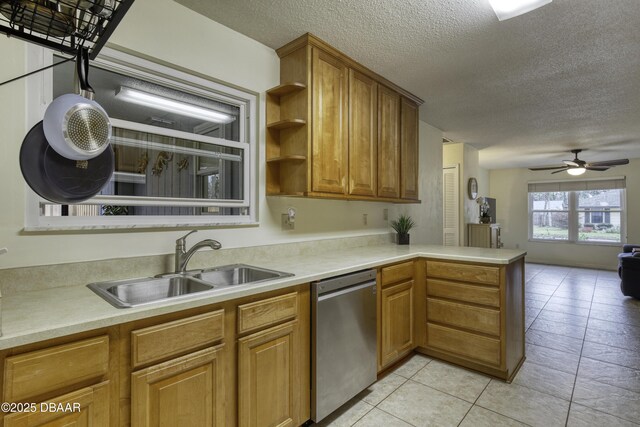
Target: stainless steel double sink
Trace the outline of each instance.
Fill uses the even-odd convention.
[[[178,274],[167,274],[156,277],[94,283],[87,285],[90,289],[117,308],[125,308],[178,299],[205,292],[214,293],[235,286],[252,284],[292,276],[293,274],[242,264],[236,264],[207,269],[190,271]]]

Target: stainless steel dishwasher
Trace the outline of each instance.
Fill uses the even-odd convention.
[[[312,283],[312,379],[312,420],[318,422],[377,380],[377,365],[376,350],[377,346],[376,323],[376,270],[367,270]]]

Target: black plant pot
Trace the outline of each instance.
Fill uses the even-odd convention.
[[[398,236],[398,245],[409,245],[410,243],[410,235],[407,233],[400,234],[400,233],[396,236]]]

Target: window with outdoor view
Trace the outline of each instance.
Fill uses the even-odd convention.
[[[256,127],[257,101],[253,94],[120,52],[106,48],[90,66],[90,80],[95,92],[95,99],[105,109],[111,120],[113,133],[111,144],[115,159],[114,171],[110,180],[97,195],[88,200],[73,204],[56,204],[32,195],[29,200],[27,226],[72,228],[86,226],[127,227],[181,225],[213,225],[254,223],[257,219],[255,176]],[[52,54],[51,61],[59,64],[47,72],[52,84],[41,89],[43,99],[49,101],[60,95],[74,92],[74,64]]]
[[[626,240],[624,207],[625,197],[625,178],[614,179],[529,183],[529,240],[552,241],[559,241],[575,243],[609,244],[620,244]]]

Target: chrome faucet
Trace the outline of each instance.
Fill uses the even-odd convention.
[[[185,273],[188,262],[195,252],[202,248],[207,247],[216,250],[220,249],[222,246],[218,241],[211,239],[205,239],[195,244],[186,252],[186,238],[198,230],[193,230],[184,236],[176,240],[175,257],[175,273]]]

